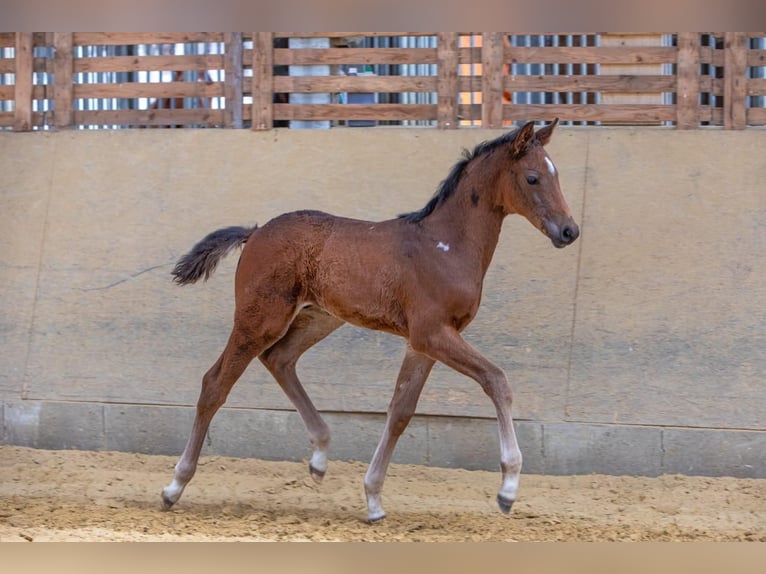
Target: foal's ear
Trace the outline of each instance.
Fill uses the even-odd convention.
[[[540,143],[544,146],[550,141],[553,132],[556,126],[558,125],[559,119],[555,118],[552,123],[545,126],[536,132],[536,137]]]
[[[529,145],[534,137],[534,122],[528,122],[521,128],[519,130],[512,143],[512,147],[511,152],[513,157],[519,158],[525,154],[528,149]]]

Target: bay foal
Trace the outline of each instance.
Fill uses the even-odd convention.
[[[346,322],[404,337],[407,343],[383,433],[364,480],[370,522],[385,517],[381,499],[384,477],[397,441],[413,416],[422,388],[436,360],[477,381],[495,406],[499,426],[502,480],[497,499],[502,511],[509,512],[516,497],[522,460],[511,417],[512,392],[504,373],[460,337],[479,309],[483,281],[499,239],[503,218],[514,213],[524,216],[559,248],[574,242],[580,233],[560,190],[557,170],[543,147],[550,140],[558,119],[535,132],[533,122],[478,146],[457,163],[424,209],[382,222],[354,220],[314,211],[301,211],[284,214],[259,227],[231,227],[212,232],[179,261],[173,272],[178,284],[188,284],[210,276],[220,258],[234,248],[244,245],[235,279],[235,313],[233,329],[221,356],[204,376],[195,419],[187,445],[175,468],[173,480],[161,493],[165,508],[173,506],[194,474],[208,425],[251,360],[258,357],[278,382],[303,419],[314,449],[309,464],[311,476],[320,481],[326,471],[329,430],[296,376],[296,362],[304,352]]]

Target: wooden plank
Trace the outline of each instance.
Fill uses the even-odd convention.
[[[253,37],[253,49],[252,68],[253,72],[252,85],[252,105],[250,110],[251,120],[251,128],[255,130],[264,130],[273,128],[274,110],[273,106],[274,80],[273,69],[274,61],[273,34],[268,32],[254,32]]]
[[[75,58],[74,72],[158,71],[212,70],[223,70],[225,66],[223,55],[196,55],[184,56],[167,55],[163,56],[121,56],[109,57]]]
[[[747,52],[747,66],[766,66],[766,49],[749,49]]]
[[[678,129],[688,129],[697,128],[699,124],[698,116],[699,108],[700,80],[699,41],[699,33],[679,33],[677,38],[678,50],[677,75],[676,106],[677,116],[676,125]]]
[[[425,36],[433,36],[438,34],[434,32],[274,32],[273,36],[277,38],[337,38],[378,37],[389,37],[416,36],[420,37]]]
[[[53,42],[55,51],[54,60],[54,125],[59,129],[72,126],[74,121],[73,108],[74,87],[73,80],[73,33],[54,33]]]
[[[210,83],[200,81],[194,82],[131,83],[78,84],[74,84],[74,98],[124,98],[128,99],[145,98],[156,98],[160,99],[175,98],[206,98],[223,96],[223,84],[219,82]]]
[[[74,44],[78,46],[115,45],[160,44],[219,42],[224,40],[222,32],[212,32],[193,33],[187,32],[179,33],[175,32],[167,33],[156,32],[136,33],[112,32],[75,32],[74,37]]]
[[[676,114],[675,105],[632,104],[519,104],[512,106],[505,106],[504,120],[549,120],[556,116],[563,120],[583,121],[618,122],[628,123],[635,122],[654,122],[675,120]]]
[[[243,86],[242,82],[243,64],[243,36],[241,32],[226,32],[224,36],[225,40],[225,80],[224,85],[225,103],[224,116],[227,127],[242,128],[243,124],[242,110],[243,106]]]
[[[357,104],[274,104],[274,118],[282,120],[437,120],[437,104],[377,104],[371,105]]]
[[[766,78],[749,78],[747,81],[747,95],[749,96],[766,95]]]
[[[15,56],[15,88],[14,131],[28,131],[32,129],[32,99],[33,77],[33,33],[16,33]]]
[[[524,63],[551,64],[555,63],[592,64],[649,64],[676,63],[676,49],[672,47],[650,46],[602,46],[595,47],[509,47],[505,48],[504,61],[512,63]]]
[[[457,109],[458,87],[458,63],[457,59],[458,47],[458,34],[451,32],[440,32],[437,37],[438,76],[437,89],[438,96],[437,113],[438,127],[444,129],[456,129],[458,125]]]
[[[283,92],[304,93],[347,92],[438,92],[438,78],[433,76],[314,76],[310,77],[288,76],[274,76],[274,91],[279,93]],[[245,77],[245,89],[252,82]]]
[[[274,65],[330,65],[353,64],[363,65],[370,64],[431,64],[438,63],[437,48],[348,48],[286,49],[274,49]]]
[[[503,89],[512,92],[534,91],[549,92],[581,92],[585,91],[600,92],[671,92],[676,90],[676,77],[669,75],[647,75],[615,74],[594,76],[584,75],[522,75],[504,76],[503,81]],[[466,88],[473,80],[469,77],[462,77],[461,82],[461,89]]]
[[[482,38],[482,127],[491,128],[498,128],[502,126],[503,114],[503,90],[502,86],[503,62],[503,34],[496,32],[483,32]]]
[[[0,58],[0,73],[15,73],[15,58]]]
[[[746,85],[747,49],[747,33],[735,32],[726,32],[724,36],[725,63],[724,70],[724,129],[744,129],[746,125]]]
[[[761,126],[766,125],[766,108],[747,108],[747,125],[752,126]]]
[[[6,48],[15,47],[16,38],[14,32],[4,32],[0,34],[0,48]]]
[[[223,110],[215,110],[203,108],[189,109],[168,109],[135,110],[100,110],[96,111],[82,110],[75,110],[75,123],[79,125],[107,125],[140,126],[185,125],[199,124],[209,126],[224,126]]]

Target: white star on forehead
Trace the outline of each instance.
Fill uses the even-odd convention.
[[[556,174],[556,169],[553,163],[549,157],[545,155],[545,160],[547,164],[549,172],[552,176]]]

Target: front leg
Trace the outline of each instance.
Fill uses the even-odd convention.
[[[437,360],[459,372],[477,381],[494,404],[498,419],[501,456],[502,483],[497,496],[498,505],[504,513],[509,513],[517,495],[522,461],[522,457],[516,437],[511,413],[512,401],[512,393],[510,385],[503,371],[488,360],[466,342],[453,327],[444,326],[434,330],[419,332],[417,336],[411,338],[410,342],[416,350]]]

